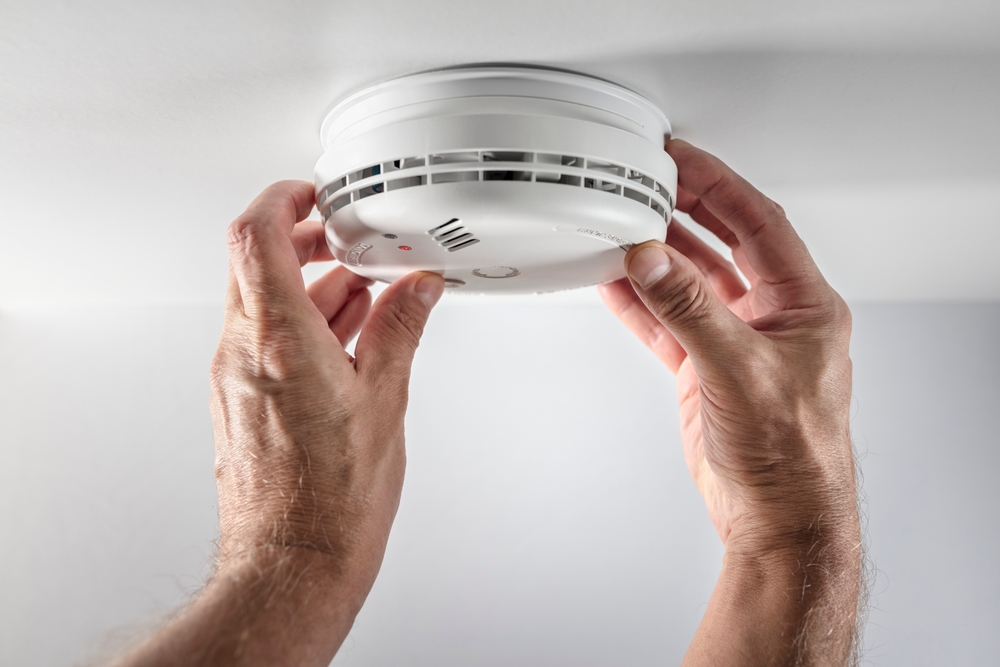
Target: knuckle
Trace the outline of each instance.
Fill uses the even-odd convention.
[[[769,200],[774,210],[775,215],[780,218],[787,220],[787,215],[785,210],[780,204],[773,200]]]
[[[820,319],[825,329],[834,333],[837,338],[845,336],[849,338],[852,328],[852,313],[846,301],[834,290],[827,286],[828,295],[822,302],[820,309]]]
[[[423,327],[423,319],[412,309],[398,303],[393,303],[388,306],[387,316],[383,320],[390,336],[414,349],[418,346]]]
[[[307,344],[294,329],[295,324],[279,318],[262,318],[245,322],[242,326],[226,331],[209,368],[210,386],[216,390],[221,390],[234,380],[243,381],[282,382],[301,374],[308,367],[309,359],[313,356],[307,348]]]
[[[834,292],[833,308],[835,321],[839,329],[850,335],[853,324],[853,316],[849,306],[843,298],[838,293]]]
[[[254,362],[253,374],[260,379],[282,382],[298,375],[307,367],[311,356],[302,340],[280,322],[275,323],[267,319],[262,319],[258,323],[256,332],[246,341],[246,345]]]
[[[682,279],[669,282],[656,294],[656,305],[654,313],[661,321],[681,324],[703,317],[708,307],[707,294],[704,285],[695,275],[685,275]]]
[[[227,245],[231,251],[244,251],[249,246],[254,245],[257,234],[257,226],[250,220],[241,216],[232,222],[227,229]]]
[[[260,222],[247,215],[242,215],[230,223],[226,231],[226,241],[230,254],[253,255],[255,249],[259,247],[262,242],[262,230]]]

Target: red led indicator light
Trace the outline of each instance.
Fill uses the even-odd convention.
[[[404,251],[409,251],[413,249],[409,246],[405,245],[402,245],[398,246],[398,249]]]

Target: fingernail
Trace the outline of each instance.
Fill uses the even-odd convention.
[[[657,247],[651,247],[641,250],[632,260],[628,269],[630,277],[638,283],[643,288],[649,287],[669,271],[671,264],[669,256],[661,249]]]
[[[414,293],[429,307],[433,307],[439,300],[444,290],[444,280],[439,274],[429,273],[419,279],[414,286]]]

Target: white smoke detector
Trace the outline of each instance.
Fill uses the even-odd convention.
[[[328,113],[320,133],[325,152],[315,167],[316,199],[326,227],[328,243],[337,260],[360,275],[388,283],[416,269],[441,273],[452,291],[476,293],[519,293],[546,292],[612,281],[624,276],[623,255],[631,245],[652,239],[663,241],[676,199],[677,169],[662,147],[671,130],[665,115],[648,100],[620,86],[579,74],[537,67],[464,67],[424,73],[389,81],[351,96]]]

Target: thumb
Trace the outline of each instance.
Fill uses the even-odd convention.
[[[673,336],[684,349],[699,372],[713,368],[720,370],[743,350],[747,342],[747,325],[722,303],[698,268],[685,255],[667,245],[654,240],[630,248],[625,258],[626,271],[635,291],[650,312]]]
[[[430,312],[443,293],[444,281],[440,274],[425,272],[414,272],[392,283],[378,298],[372,308],[360,335],[355,350],[357,372],[380,384],[401,382],[405,391],[407,384],[414,355]]]

